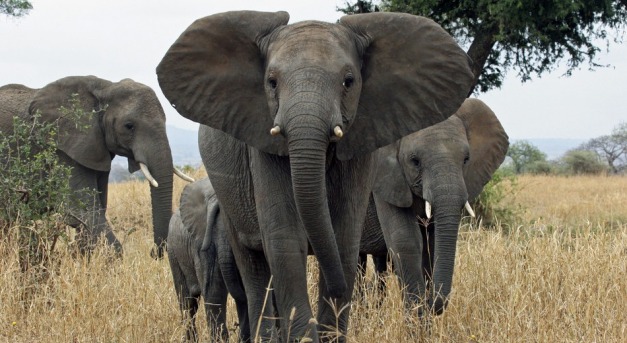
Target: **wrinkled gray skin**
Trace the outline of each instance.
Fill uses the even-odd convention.
[[[173,215],[170,222],[167,245],[168,256],[180,305],[187,327],[186,335],[188,340],[197,341],[197,336],[194,318],[197,312],[200,296],[204,298],[207,317],[213,319],[209,324],[210,332],[215,333],[211,338],[227,340],[226,321],[226,300],[229,293],[235,299],[239,322],[241,340],[246,342],[250,340],[246,298],[232,250],[227,239],[219,204],[213,188],[208,178],[191,183],[185,187],[181,195],[179,209]],[[386,262],[387,250],[373,203],[371,199],[359,250],[361,254],[370,254],[376,257],[382,257],[378,261]]]
[[[139,169],[139,163],[145,164],[158,184],[157,188],[151,187],[152,208],[155,243],[160,246],[165,242],[172,209],[172,193],[173,163],[165,128],[165,114],[153,90],[143,84],[126,79],[116,83],[92,76],[71,76],[53,82],[40,89],[32,89],[22,85],[12,84],[0,87],[0,131],[8,134],[13,132],[13,117],[18,116],[25,120],[30,120],[36,111],[41,111],[42,121],[51,122],[60,118],[59,107],[70,108],[69,100],[72,94],[77,94],[83,110],[87,113],[98,112],[82,118],[79,126],[89,126],[84,130],[78,129],[74,122],[66,119],[60,119],[58,156],[61,162],[72,168],[70,186],[75,192],[74,200],[86,204],[86,210],[74,204],[71,210],[71,225],[79,229],[80,236],[79,243],[83,251],[90,250],[103,233],[108,243],[120,252],[122,246],[113,233],[106,219],[108,180],[112,160],[115,155],[128,157],[129,171],[133,172]],[[81,192],[85,189],[97,190],[96,198],[89,192]]]
[[[217,199],[211,183],[207,178],[186,185],[181,195],[179,210],[174,213],[170,221],[167,245],[168,257],[181,310],[187,326],[186,335],[188,340],[196,342],[198,338],[195,323],[195,318],[201,297],[204,301],[212,341],[228,341],[228,332],[226,326],[226,309],[227,293],[231,294],[235,300],[239,317],[240,339],[244,341],[250,341],[250,330],[248,322],[246,298],[231,248],[226,239],[226,232],[223,224]]]
[[[337,319],[328,301],[336,301],[338,310],[350,301],[355,277],[360,238],[375,169],[372,152],[408,134],[446,119],[460,106],[472,83],[469,58],[443,29],[429,19],[400,13],[375,13],[345,16],[336,24],[308,21],[287,25],[289,17],[285,12],[270,13],[242,11],[217,14],[197,20],[173,44],[157,67],[159,83],[165,95],[181,115],[202,124],[199,133],[201,157],[220,202],[229,240],[245,286],[253,337],[258,331],[262,339],[272,331],[272,309],[266,305],[261,327],[257,328],[271,275],[281,330],[280,339],[286,341],[307,337],[316,342],[322,338],[318,331],[347,332],[349,310],[345,309]],[[317,322],[313,320],[307,292],[306,256],[310,247],[320,264],[320,277]]]
[[[408,307],[418,304],[426,297],[426,304],[433,313],[441,314],[447,305],[451,289],[458,229],[465,203],[475,199],[503,161],[509,145],[507,135],[497,118],[490,108],[478,99],[467,99],[455,115],[443,122],[405,137],[396,143],[378,150],[378,175],[373,189],[374,207],[371,201],[364,232],[372,236],[373,246],[361,252],[381,251],[380,236],[382,232],[392,257],[393,265],[404,286],[403,290]],[[373,258],[381,270],[386,258],[385,254],[379,254]],[[425,212],[425,200],[432,205],[432,218],[428,219]]]

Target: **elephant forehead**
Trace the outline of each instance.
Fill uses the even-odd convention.
[[[350,42],[348,33],[343,27],[333,24],[315,21],[307,21],[290,25],[281,30],[271,45],[269,51],[270,57],[286,57],[291,59],[298,58],[321,62],[326,61],[337,61],[350,55],[350,53],[355,51],[353,44],[347,44]]]

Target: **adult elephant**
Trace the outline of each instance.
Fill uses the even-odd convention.
[[[158,247],[157,253],[160,254],[168,232],[168,225],[172,210],[172,180],[173,170],[185,177],[173,167],[172,157],[165,128],[165,114],[153,90],[142,84],[129,79],[113,82],[92,76],[71,76],[57,80],[38,90],[13,83],[0,88],[0,130],[7,134],[13,133],[13,117],[17,116],[28,121],[32,120],[34,114],[39,112],[43,122],[59,122],[58,156],[61,163],[72,168],[69,183],[74,193],[74,203],[70,208],[71,225],[79,229],[81,250],[90,250],[103,233],[108,243],[121,252],[121,244],[113,233],[106,219],[108,180],[112,160],[115,155],[127,156],[129,173],[141,169],[150,182],[154,233],[154,240]],[[72,108],[71,97],[75,95],[84,114],[77,122],[65,116],[59,108]],[[97,191],[95,195],[90,190]]]
[[[386,257],[380,253],[382,244],[387,244],[397,274],[402,282],[406,304],[410,307],[423,304],[435,314],[441,314],[447,305],[451,289],[458,231],[463,207],[475,216],[468,202],[475,199],[503,161],[509,145],[508,137],[495,114],[485,103],[477,99],[467,99],[454,115],[443,122],[407,136],[396,142],[377,151],[378,172],[373,190],[374,205],[369,206],[364,236],[366,248],[361,253],[380,252],[374,256],[376,261]],[[382,233],[384,242],[379,239]]]
[[[289,341],[306,337],[318,342],[320,329],[346,334],[349,310],[343,307],[351,300],[361,232],[375,169],[371,152],[406,135],[446,119],[461,105],[473,82],[469,57],[442,28],[429,19],[401,13],[376,13],[345,16],[336,24],[308,21],[287,25],[289,15],[285,12],[273,13],[242,11],[217,14],[197,20],[173,44],[157,67],[159,83],[165,95],[181,115],[205,125],[198,131],[201,156],[224,212],[228,236],[246,289],[252,333],[265,337],[273,323],[264,317],[257,326],[263,312],[271,317],[265,297],[271,274],[282,338]],[[307,292],[306,258],[310,245],[321,266],[317,321],[313,319]]]
[[[250,330],[248,322],[246,297],[231,248],[227,241],[225,228],[223,223],[218,201],[208,177],[186,185],[181,194],[179,210],[174,213],[170,221],[167,245],[168,257],[179,302],[186,326],[186,337],[188,341],[198,341],[195,318],[199,305],[199,300],[203,298],[211,341],[224,342],[228,340],[228,331],[226,327],[227,295],[231,294],[235,301],[239,318],[240,340],[250,341]]]

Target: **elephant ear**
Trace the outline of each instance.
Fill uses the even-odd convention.
[[[186,185],[181,194],[179,212],[180,210],[181,219],[186,229],[193,237],[201,242],[203,241],[206,230],[207,222],[207,196],[212,189],[208,178],[205,178]]]
[[[464,170],[464,177],[468,193],[468,199],[473,200],[480,194],[483,188],[504,160],[509,146],[508,136],[494,113],[483,101],[469,97],[455,114],[462,120],[466,130],[469,147],[469,159]]]
[[[110,171],[112,157],[107,148],[104,135],[100,126],[99,113],[93,111],[103,105],[93,93],[111,85],[111,82],[94,76],[71,76],[53,82],[40,89],[34,96],[29,107],[29,114],[34,115],[38,110],[43,121],[50,123],[58,120],[59,130],[58,148],[80,164],[88,168],[100,171]],[[82,111],[82,116],[75,120],[71,115],[67,115],[61,107],[74,113],[74,109]],[[79,102],[73,105],[71,101],[74,95]],[[76,104],[80,107],[73,109]]]
[[[343,159],[373,151],[378,148],[389,144],[409,134],[444,120],[455,112],[467,96],[474,82],[474,78],[471,69],[471,60],[448,33],[432,20],[422,17],[400,13],[385,13],[380,12],[345,16],[340,19],[340,23],[355,32],[358,46],[363,46],[362,89],[356,117],[349,131],[338,144],[338,158]]]
[[[377,163],[377,172],[372,192],[388,203],[400,207],[411,207],[413,200],[412,192],[407,182],[398,158],[399,141],[387,146],[380,148],[375,152],[375,156]]]
[[[285,12],[274,13],[247,11],[236,11],[213,15],[197,20],[183,32],[166,53],[157,68],[158,81],[163,92],[174,108],[183,116],[197,122],[220,130],[265,152],[287,155],[287,148],[284,141],[269,134],[272,122],[264,89],[264,57],[259,45],[263,38],[279,27],[287,24],[290,16]]]

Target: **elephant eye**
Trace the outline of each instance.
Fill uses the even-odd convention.
[[[132,123],[127,123],[124,125],[126,129],[131,130],[135,129],[134,128],[134,124]]]
[[[419,168],[420,166],[420,160],[416,157],[412,157],[411,160],[413,164],[416,168]]]
[[[343,86],[347,89],[351,87],[354,82],[354,78],[352,74],[351,75],[350,73],[346,75],[344,79]]]
[[[277,80],[274,78],[272,77],[268,79],[268,83],[269,85],[272,89],[276,89],[277,87]]]
[[[469,160],[469,156],[467,154],[464,159],[463,164],[465,165],[467,164]]]

